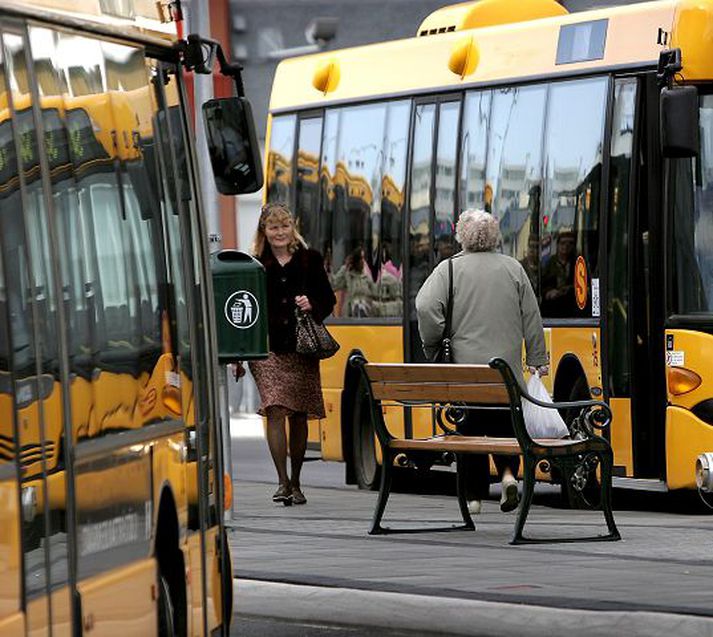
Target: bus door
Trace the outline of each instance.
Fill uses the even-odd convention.
[[[665,383],[664,346],[664,258],[662,199],[662,171],[659,141],[659,110],[660,90],[654,74],[649,74],[640,85],[643,120],[640,125],[640,155],[643,161],[636,190],[640,198],[635,204],[635,218],[632,236],[635,242],[632,246],[632,316],[633,320],[632,351],[633,355],[632,392],[632,425],[634,477],[665,482],[665,415],[667,396]]]
[[[22,557],[20,530],[20,489],[17,456],[18,447],[14,413],[13,382],[10,363],[12,352],[9,329],[10,317],[7,283],[5,273],[3,241],[0,245],[0,555],[4,556],[0,560],[0,634],[15,637],[25,636],[24,619],[22,612],[22,592],[21,575]],[[10,187],[10,182],[18,177],[17,163],[8,161],[0,172],[0,237],[5,237],[4,221],[17,203],[19,189]],[[0,154],[6,157],[14,156],[14,139],[10,133],[12,123],[7,116],[0,121]],[[0,101],[6,103],[7,96],[4,78],[4,70],[0,64]]]
[[[412,150],[410,172],[410,192],[408,218],[408,240],[406,314],[409,318],[405,335],[404,351],[406,362],[425,362],[418,329],[415,301],[418,291],[436,264],[454,254],[456,250],[455,234],[457,155],[461,105],[460,96],[420,100],[416,102],[414,113]]]
[[[24,578],[24,600],[28,632],[33,635],[53,634],[51,623],[58,627],[54,635],[70,629],[71,598],[69,592],[69,549],[66,536],[63,437],[64,421],[58,338],[58,307],[49,213],[51,203],[48,189],[41,178],[48,169],[48,137],[40,141],[38,131],[45,127],[48,105],[39,94],[25,29],[6,26],[2,34],[2,49],[6,82],[0,88],[0,92],[8,89],[13,122],[8,132],[14,139],[15,149],[9,142],[7,159],[19,176],[19,186],[5,200],[0,218],[10,344],[10,375],[14,400],[19,468],[21,479],[21,520]]]
[[[614,477],[632,477],[655,480],[663,480],[663,413],[660,403],[666,394],[655,378],[663,373],[659,363],[661,339],[656,335],[662,328],[656,315],[657,299],[662,296],[661,277],[653,242],[658,240],[656,219],[660,205],[657,152],[658,90],[652,77],[640,78],[627,77],[615,79],[610,162],[607,267],[607,355],[605,361],[606,386],[614,417],[611,434],[614,451]],[[632,161],[638,156],[642,162]]]
[[[153,79],[156,126],[159,138],[156,145],[165,193],[164,235],[166,244],[169,295],[173,304],[172,341],[177,365],[173,374],[181,416],[185,424],[188,449],[187,479],[188,501],[187,522],[188,530],[186,563],[190,572],[191,588],[188,601],[189,629],[209,635],[222,620],[224,595],[225,579],[220,579],[227,573],[217,500],[221,492],[217,481],[223,476],[216,447],[220,440],[215,434],[216,410],[211,398],[215,389],[210,385],[212,360],[208,353],[207,335],[203,329],[208,322],[204,295],[206,291],[200,283],[205,280],[200,237],[205,236],[204,229],[199,227],[194,190],[192,186],[181,102],[181,89],[175,65],[150,60]]]

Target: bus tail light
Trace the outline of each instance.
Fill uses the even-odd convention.
[[[223,475],[224,497],[224,511],[228,511],[231,510],[233,493],[232,482],[230,475],[225,471]]]
[[[688,369],[681,367],[669,367],[668,374],[668,379],[669,391],[674,395],[681,395],[692,391],[700,386],[702,381],[700,376],[696,373]]]
[[[695,477],[697,486],[701,491],[708,492],[713,492],[713,452],[707,452],[698,456],[695,467]]]

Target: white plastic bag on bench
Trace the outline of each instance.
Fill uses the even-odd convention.
[[[568,435],[569,431],[557,409],[551,409],[538,406],[523,397],[522,401],[523,415],[527,431],[532,438],[562,438]],[[527,384],[527,391],[533,397],[543,402],[553,403],[538,373],[534,373],[530,378]]]

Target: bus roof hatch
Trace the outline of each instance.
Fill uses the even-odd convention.
[[[417,32],[418,36],[434,35],[469,29],[486,27],[564,15],[568,14],[567,10],[555,0],[479,0],[443,7],[430,14],[421,24]]]

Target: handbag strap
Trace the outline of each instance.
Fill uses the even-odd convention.
[[[451,336],[452,316],[453,308],[453,268],[452,257],[448,259],[448,296],[446,308],[445,321],[442,340],[446,339],[450,340]]]

